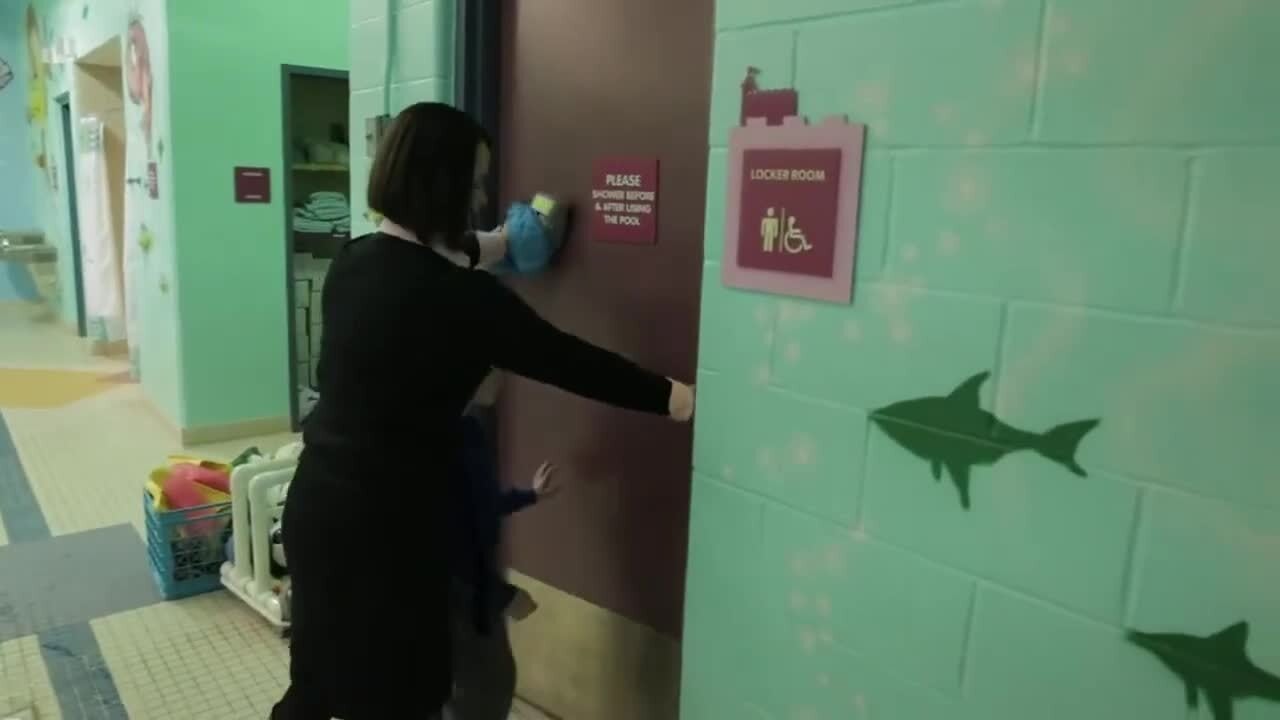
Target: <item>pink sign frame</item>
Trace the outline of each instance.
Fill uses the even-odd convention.
[[[866,125],[850,123],[843,116],[829,116],[817,125],[809,125],[803,117],[792,116],[783,119],[782,125],[768,126],[765,118],[747,118],[745,126],[733,128],[729,141],[726,217],[722,258],[722,282],[728,286],[842,304],[852,302],[863,165],[865,150]],[[842,157],[838,195],[833,272],[829,278],[743,267],[738,261],[744,158],[745,151],[754,149],[840,149]]]

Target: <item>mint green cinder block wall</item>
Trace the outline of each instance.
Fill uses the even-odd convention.
[[[353,137],[351,176],[352,232],[356,235],[373,231],[373,224],[365,217],[368,170],[371,161],[362,142],[354,138],[363,136],[366,120],[385,112],[393,116],[405,107],[418,102],[453,102],[453,44],[455,7],[453,0],[350,0],[351,98],[350,108]]]
[[[1273,277],[1280,260],[1280,83],[1280,3],[1255,0],[718,0],[702,327],[682,708],[684,720],[891,720],[1208,719],[1210,709],[1187,710],[1181,681],[1122,637],[1126,628],[1206,635],[1243,619],[1252,623],[1248,651],[1257,665],[1280,675],[1280,605],[1274,601],[1274,568],[1280,545],[1280,493],[1270,453],[1280,421],[1280,286]],[[855,302],[845,308],[728,290],[719,282],[728,131],[737,119],[740,82],[748,66],[760,67],[763,88],[795,86],[805,115],[845,114],[870,126]],[[892,402],[947,393],[967,376],[991,369],[982,404],[1010,423],[1036,432],[1065,421],[1101,417],[1078,454],[1086,479],[1028,452],[973,471],[973,511],[962,511],[953,488],[868,422],[867,412]],[[1235,720],[1275,718],[1280,705],[1248,699],[1235,704]]]
[[[276,0],[258,3],[170,2],[173,129],[174,196],[177,230],[176,262],[184,402],[181,426],[194,428],[289,416],[288,348],[289,344],[284,206],[290,199],[283,197],[281,66],[286,64],[344,70],[348,68],[347,0]],[[273,196],[268,204],[233,203],[233,168],[237,166],[270,167]]]

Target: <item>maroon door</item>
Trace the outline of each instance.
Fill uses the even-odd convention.
[[[578,208],[573,232],[555,268],[541,277],[512,283],[526,300],[559,326],[669,375],[691,381],[695,374],[702,255],[713,34],[713,0],[508,0],[504,7],[505,39],[500,167],[503,203],[545,189]],[[574,595],[678,637],[682,612],[691,466],[691,427],[595,404],[537,384],[511,378],[501,400],[501,462],[504,478],[525,482],[542,459],[561,464],[567,487],[555,501],[526,513],[509,523],[508,546],[513,567]],[[652,156],[660,161],[657,243],[645,246],[606,245],[591,239],[589,209],[593,162],[609,156]]]

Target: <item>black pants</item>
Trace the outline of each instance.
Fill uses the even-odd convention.
[[[292,483],[284,514],[284,542],[292,582],[290,688],[272,711],[271,720],[431,720],[438,717],[452,690],[452,620],[447,539],[443,518],[401,517],[377,495],[379,478],[349,477],[304,453]],[[418,589],[403,581],[411,567]]]
[[[507,720],[514,701],[517,680],[515,659],[510,645],[506,616],[500,614],[492,620],[487,632],[481,632],[477,629],[472,612],[460,607],[455,609],[453,642],[454,654],[454,695],[449,704],[451,720]]]

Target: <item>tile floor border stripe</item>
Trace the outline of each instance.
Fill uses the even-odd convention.
[[[45,540],[51,538],[51,532],[26,473],[3,412],[0,412],[0,520],[3,524],[10,544],[21,542]]]
[[[64,720],[127,720],[128,715],[92,628],[87,621],[40,632],[37,636],[45,665]],[[0,519],[4,524],[10,543],[46,540],[52,535],[24,468],[3,412],[0,412]]]

